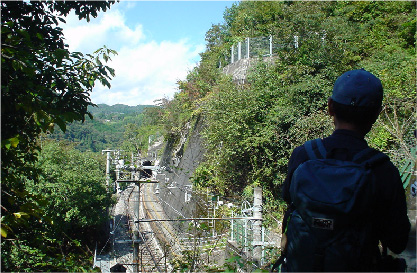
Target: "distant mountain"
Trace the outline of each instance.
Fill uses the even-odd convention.
[[[141,113],[148,107],[157,107],[152,105],[144,105],[130,106],[119,104],[111,106],[104,104],[98,104],[97,107],[89,107],[88,110],[92,113],[93,117],[92,120],[87,117],[84,123],[80,122],[74,122],[70,124],[67,124],[67,129],[65,133],[63,132],[56,126],[54,133],[48,136],[53,139],[66,140],[76,143],[76,148],[82,151],[90,150],[94,152],[99,152],[104,149],[114,149],[119,148],[123,140],[123,136],[126,125],[131,123],[139,125],[142,121],[142,117]]]
[[[97,107],[88,106],[88,110],[93,114],[94,119],[101,120],[119,120],[126,116],[130,116],[140,114],[145,108],[150,107],[155,107],[152,105],[144,105],[130,106],[121,104],[117,104],[110,106],[106,104],[98,104]]]

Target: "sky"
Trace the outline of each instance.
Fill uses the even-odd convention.
[[[123,104],[131,106],[142,105],[154,105],[156,100],[164,98],[171,99],[177,91],[177,80],[185,80],[189,71],[197,65],[200,60],[199,54],[205,50],[205,34],[213,24],[224,23],[223,15],[226,7],[231,7],[235,1],[127,1],[121,0],[105,12],[100,12],[96,18],[92,18],[88,24],[85,20],[79,21],[77,17],[72,13],[66,17],[66,24],[59,24],[63,29],[65,41],[69,46],[69,51],[78,51],[84,53],[92,53],[104,45],[118,52],[107,65],[115,69],[116,76],[111,80],[111,88],[104,87],[98,81],[91,94],[92,103],[99,104],[103,103],[108,105]]]

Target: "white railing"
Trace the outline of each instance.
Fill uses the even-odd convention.
[[[245,38],[244,41],[239,42],[231,47],[231,52],[230,63],[236,62],[242,59],[247,59],[255,57],[271,57],[277,53],[277,51],[285,47],[299,48],[299,36],[293,36],[293,40],[291,43],[285,42],[281,39],[275,38],[271,35],[272,36],[267,37]]]

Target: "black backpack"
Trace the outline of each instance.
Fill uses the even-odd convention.
[[[371,220],[375,202],[375,183],[372,168],[376,165],[389,159],[386,155],[372,148],[368,148],[356,154],[352,161],[344,161],[325,157],[327,153],[321,139],[315,139],[305,143],[305,148],[309,158],[296,169],[292,177],[290,188],[291,200],[295,208],[289,219],[286,233],[288,242],[286,252],[285,270],[290,272],[321,271],[361,271],[370,270],[375,252],[375,242],[372,242],[372,224]]]

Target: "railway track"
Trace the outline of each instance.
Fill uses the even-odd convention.
[[[106,273],[111,271],[116,266],[123,266],[127,272],[173,272],[173,267],[168,261],[181,259],[184,251],[194,252],[208,244],[212,245],[215,242],[207,241],[200,237],[195,238],[195,234],[191,234],[180,232],[174,228],[170,221],[164,221],[164,219],[175,221],[175,219],[169,219],[164,210],[163,206],[165,201],[160,198],[154,191],[153,184],[140,184],[136,182],[131,184],[125,189],[119,193],[119,198],[117,203],[113,208],[112,215],[114,216],[111,231],[112,236],[109,240],[112,245],[110,253],[105,255],[98,254],[93,266],[100,267],[101,271]],[[196,266],[202,263],[206,256],[203,255],[194,261]],[[153,221],[143,220],[145,219],[150,219]]]
[[[96,254],[93,267],[99,267],[102,272],[109,273],[113,270],[120,272],[124,271],[129,272],[172,272],[171,267],[167,262],[166,254],[168,250],[162,251],[155,233],[149,223],[138,222],[139,219],[144,218],[146,214],[143,196],[143,186],[140,192],[138,186],[133,183],[120,193],[118,201],[114,207],[112,213],[114,217],[111,226],[111,236],[109,240],[111,245],[111,249],[110,253],[102,255],[101,251]]]
[[[118,202],[114,208],[112,214],[114,217],[112,228],[113,229],[112,233],[113,233],[112,247],[111,256],[115,259],[110,264],[117,264],[125,265],[129,272],[134,272],[129,266],[131,263],[133,257],[132,255],[133,247],[130,230],[129,223],[130,214],[129,211],[129,200],[132,193],[134,189],[132,187],[128,187],[125,191],[121,192]]]
[[[135,185],[131,185],[132,190],[129,195],[129,200],[127,205],[127,209],[129,217],[129,226],[132,237],[133,246],[132,265],[133,272],[168,272],[169,265],[167,263],[166,256],[160,246],[156,235],[150,224],[142,222],[138,223],[137,220],[141,219],[146,217],[144,195],[144,185],[141,186],[139,192],[139,187]]]

